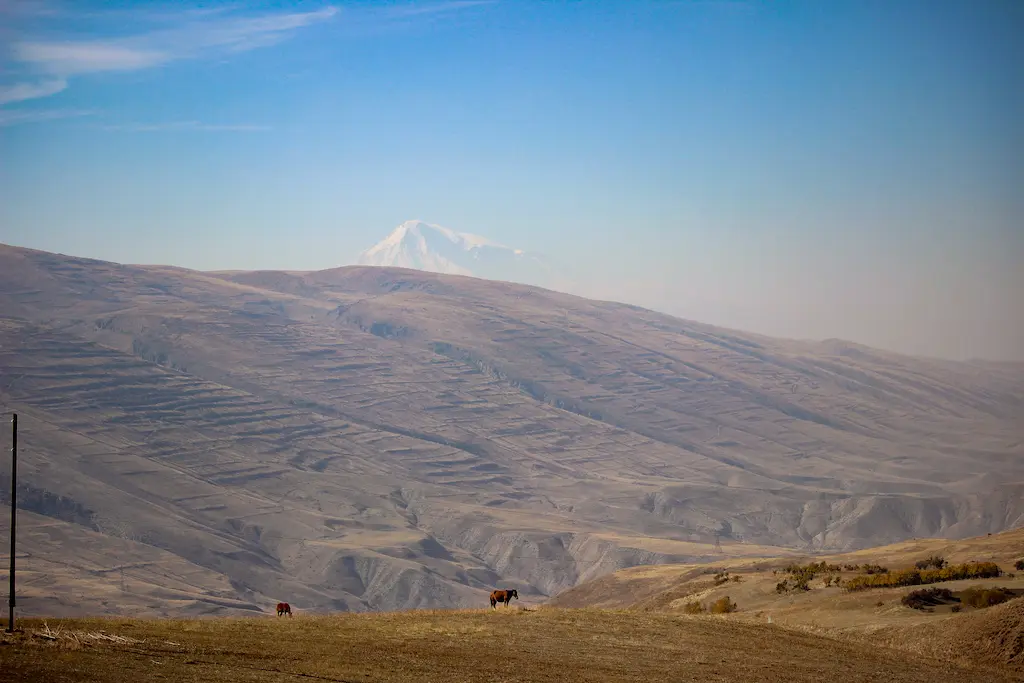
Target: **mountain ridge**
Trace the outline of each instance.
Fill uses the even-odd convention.
[[[23,416],[25,545],[39,571],[36,610],[74,611],[45,590],[48,575],[87,595],[107,595],[102,611],[171,614],[221,613],[287,598],[301,609],[378,609],[474,605],[496,584],[515,586],[532,602],[613,570],[639,564],[712,560],[716,557],[847,550],[915,536],[966,536],[1001,530],[1023,520],[1024,365],[987,367],[866,350],[847,356],[818,343],[778,340],[683,320],[626,304],[599,302],[525,285],[389,268],[349,267],[302,274],[267,271],[213,274],[159,266],[134,266],[0,246],[0,403]],[[103,519],[126,515],[132,538],[115,537]],[[124,592],[111,568],[126,563]]]

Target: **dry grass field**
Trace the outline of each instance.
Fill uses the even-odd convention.
[[[840,589],[814,590],[800,595],[787,596],[785,602],[780,602],[774,586],[785,576],[780,572],[786,565],[825,561],[841,565],[877,564],[893,569],[908,568],[919,560],[938,554],[952,564],[974,561],[994,561],[1008,573],[1018,574],[1014,579],[1003,578],[990,580],[1003,583],[1024,581],[1024,572],[1016,572],[1013,565],[1018,559],[1024,559],[1024,527],[1001,533],[952,541],[944,539],[917,539],[843,554],[809,555],[792,554],[784,557],[730,558],[708,564],[671,564],[630,568],[581,584],[554,597],[549,604],[562,607],[600,607],[616,609],[654,609],[670,607],[679,601],[704,592],[713,574],[722,569],[741,577],[741,581],[714,588],[715,594],[724,590],[743,597],[745,605],[756,610],[769,607],[781,613],[791,608],[793,618],[806,618],[809,624],[815,615],[807,607],[824,599],[844,595]],[[894,590],[901,594],[905,589],[875,590],[853,594],[849,599],[857,603]],[[847,577],[859,573],[843,570],[838,575]]]
[[[321,615],[297,612],[295,617],[213,618],[181,620],[107,618],[25,619],[16,635],[0,635],[0,680],[69,682],[86,681],[267,681],[312,680],[355,682],[390,681],[719,681],[727,682],[874,681],[1024,681],[1024,598],[981,609],[919,611],[899,604],[909,589],[874,589],[850,594],[815,580],[807,593],[779,594],[774,589],[780,567],[813,558],[728,559],[712,568],[736,577],[716,586],[705,565],[638,567],[582,584],[542,606],[471,610],[425,610],[381,613]],[[958,591],[968,586],[1002,586],[1024,593],[1024,577],[1011,576],[1016,561],[1024,558],[1024,528],[1010,532],[953,542],[930,538],[823,558],[839,565],[883,564],[896,569],[939,554],[951,564],[992,560],[1005,569],[1004,577],[938,584]],[[727,594],[740,608],[729,615],[686,614],[683,606],[696,600],[707,605]],[[618,609],[589,606],[615,604]]]
[[[668,565],[627,569],[583,584],[558,595],[549,603],[560,608],[614,609],[645,614],[681,614],[694,602],[707,606],[727,595],[739,608],[727,618],[752,625],[767,625],[826,636],[845,642],[856,642],[939,658],[970,667],[998,667],[1024,679],[1024,598],[1020,597],[1003,604],[982,609],[965,607],[955,613],[947,605],[925,610],[906,608],[900,599],[916,587],[880,588],[849,592],[838,586],[825,586],[825,575],[819,575],[809,583],[810,590],[777,592],[776,585],[787,577],[785,566],[825,561],[845,568],[827,575],[847,579],[863,572],[846,566],[880,565],[893,570],[906,569],[925,559],[938,555],[953,565],[971,562],[996,562],[1003,571],[1003,577],[940,582],[926,587],[949,588],[955,596],[968,588],[1005,588],[1024,596],[1024,571],[1015,570],[1016,561],[1024,559],[1024,527],[1003,533],[956,541],[937,539],[916,540],[845,554],[816,557],[765,558],[757,560],[726,560],[712,565]],[[715,572],[728,572],[728,579],[716,585]]]
[[[506,611],[430,611],[285,618],[166,620],[55,620],[26,622],[23,635],[0,637],[0,680],[32,683],[151,681],[282,681],[313,680],[355,682],[416,681],[445,683],[513,681],[613,682],[618,681],[719,681],[733,683],[809,682],[979,683],[1019,681],[1011,672],[976,667],[967,669],[931,658],[764,625],[747,624],[727,618],[596,610],[545,609],[526,611],[514,607]]]
[[[494,586],[516,587],[530,605],[594,578],[637,565],[703,563],[790,553],[839,552],[922,536],[956,538],[1010,529],[1024,518],[1024,364],[956,363],[895,355],[848,343],[779,340],[704,325],[617,303],[592,301],[526,286],[397,269],[351,267],[312,273],[203,273],[161,266],[130,266],[0,246],[0,409],[20,413],[23,607],[28,614],[235,615],[262,613],[284,598],[305,612],[482,606]]]

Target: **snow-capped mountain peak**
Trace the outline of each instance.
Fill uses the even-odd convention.
[[[401,267],[443,273],[465,275],[491,279],[541,284],[546,278],[548,268],[538,256],[494,242],[478,235],[454,231],[446,227],[417,220],[410,220],[399,225],[383,240],[360,254],[357,263],[363,265]]]
[[[501,248],[505,247],[477,235],[466,233],[460,233],[440,225],[430,224],[420,220],[409,220],[396,227],[384,240],[362,253],[369,257],[404,245],[429,246],[438,238],[443,238],[455,245],[467,250],[487,246]]]

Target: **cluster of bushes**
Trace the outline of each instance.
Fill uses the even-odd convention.
[[[776,593],[783,594],[792,590],[797,591],[795,590],[809,591],[810,589],[807,581],[803,580],[791,582],[787,579],[777,583],[776,588]]]
[[[1014,566],[1016,570],[1020,571],[1024,571],[1024,559],[1020,559],[1018,560],[1017,560]]]
[[[799,575],[779,582],[776,586],[776,591],[781,594],[790,591],[810,591],[809,583],[812,577],[805,575]]]
[[[860,571],[866,574],[871,574],[884,573],[888,572],[888,568],[877,564],[872,564],[866,563],[862,565],[846,563],[841,566],[841,569],[839,565],[827,565],[829,571],[839,572],[840,569],[851,572],[856,571]]]
[[[812,577],[817,574],[829,572],[834,573],[841,571],[840,565],[830,564],[825,561],[815,563],[813,562],[806,565],[791,564],[785,567],[784,571],[795,576],[800,575],[811,575]]]
[[[791,564],[783,569],[792,576],[776,584],[776,592],[781,594],[793,590],[805,591],[810,590],[810,582],[818,575],[824,573],[828,574],[824,579],[824,586],[841,585],[841,580],[837,574],[842,570],[842,566],[821,561],[821,562],[804,565]]]
[[[905,606],[915,609],[924,610],[935,606],[954,601],[953,592],[945,588],[930,588],[928,589],[919,589],[911,592],[901,598],[901,603]]]
[[[685,604],[683,609],[686,614],[701,614],[708,612],[715,614],[724,614],[734,612],[738,609],[737,604],[731,600],[729,596],[724,596],[716,601],[706,608],[698,601],[692,601]]]
[[[713,578],[715,587],[725,584],[730,581],[737,583],[741,582],[742,578],[738,575],[731,575],[726,569],[715,573]]]
[[[946,565],[945,559],[936,555],[919,561],[915,563],[915,567],[920,570],[935,569],[943,569]]]
[[[807,591],[811,590],[810,583],[810,577],[804,575],[784,580],[776,584],[776,592],[781,594],[791,591]],[[828,587],[833,585],[838,586],[842,585],[842,579],[837,576],[829,575],[823,579],[824,586]]]
[[[736,603],[730,600],[730,596],[724,596],[712,604],[710,610],[711,613],[718,614],[730,613],[735,611],[739,608]]]
[[[871,575],[856,576],[848,580],[845,584],[846,591],[855,591],[873,588],[903,587],[957,580],[1001,577],[1002,571],[994,562],[973,562],[959,565],[947,566],[941,569],[921,570],[916,568],[893,572],[875,573]]]
[[[836,565],[822,561],[805,565],[791,564],[782,569],[789,577],[777,583],[775,589],[777,593],[782,594],[792,591],[809,591],[811,580],[820,574],[827,574],[823,579],[824,586],[843,586],[849,592],[867,589],[912,586],[958,580],[1000,577],[1004,574],[994,562],[972,562],[950,566],[943,556],[935,555],[915,562],[915,568],[892,572],[885,566],[869,563]],[[935,596],[940,594],[915,591],[904,598],[914,602],[928,599],[928,595]],[[853,577],[844,582],[838,573],[844,571],[861,571],[862,575]],[[1024,572],[1024,558],[1015,563],[1015,568]],[[719,579],[716,574],[716,586],[726,582],[728,578]],[[777,576],[778,570],[772,570]],[[732,577],[734,581],[739,577]]]
[[[975,608],[983,608],[995,605],[1000,604],[1016,597],[1014,593],[1010,590],[1005,588],[993,588],[989,589],[981,588],[969,588],[961,592],[960,599],[962,603]]]

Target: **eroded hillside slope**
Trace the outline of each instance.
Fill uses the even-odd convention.
[[[844,343],[796,343],[723,330],[619,304],[596,302],[524,286],[393,269],[348,268],[312,273],[198,273],[175,268],[126,266],[2,246],[0,260],[0,401],[23,416],[23,504],[38,532],[25,548],[37,562],[67,562],[67,547],[127,543],[140,561],[124,572],[138,599],[111,601],[108,609],[181,612],[265,607],[283,596],[302,608],[354,610],[478,604],[494,584],[508,584],[537,600],[623,566],[714,559],[716,539],[726,555],[780,554],[787,548],[844,550],[917,536],[962,536],[1002,530],[1024,519],[1024,368],[1013,364],[953,363],[902,357]],[[121,584],[113,547],[65,573],[67,582]],[[184,594],[162,596],[158,587],[183,573],[173,564],[184,561],[194,579]],[[36,599],[45,601],[55,586],[39,585]]]

